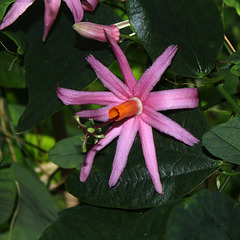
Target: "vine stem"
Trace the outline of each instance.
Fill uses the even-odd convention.
[[[10,227],[9,231],[8,240],[11,240],[12,238],[12,233],[15,221],[19,211],[20,207],[20,197],[21,193],[20,188],[18,181],[15,182],[16,186],[18,195],[17,201],[17,205],[12,218],[11,220]]]
[[[229,182],[232,177],[232,175],[228,175],[230,176],[227,176],[220,188],[219,191],[220,192],[222,192],[225,188]],[[232,168],[231,173],[230,171],[231,174],[235,173],[238,167],[238,165],[234,165]]]
[[[230,94],[225,90],[221,84],[217,85],[216,87],[218,90],[224,97],[228,102],[234,109],[239,116],[240,114],[240,107],[234,100]]]

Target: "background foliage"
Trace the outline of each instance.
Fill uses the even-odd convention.
[[[70,10],[62,3],[56,20],[46,41],[42,43],[44,5],[44,1],[35,1],[19,19],[7,28],[0,31],[0,210],[0,240],[13,239],[25,240],[84,239],[227,239],[239,240],[240,236],[239,226],[240,216],[240,177],[239,173],[240,157],[239,83],[240,69],[240,32],[239,1],[235,0],[168,0],[138,0],[114,1],[102,0],[94,12],[90,13],[85,12],[83,21],[88,21],[108,25],[129,19],[132,26],[121,30],[122,40],[119,44],[124,51],[137,79],[162,52],[169,44],[177,44],[179,50],[171,65],[154,90],[188,87],[198,87],[200,104],[198,109],[190,110],[168,111],[164,113],[201,140],[200,144],[190,147],[166,135],[154,131],[154,136],[160,173],[163,185],[164,195],[157,194],[145,165],[141,149],[139,136],[137,136],[129,156],[128,163],[117,185],[112,189],[107,188],[116,145],[115,140],[97,155],[90,176],[84,184],[79,181],[79,171],[85,155],[81,150],[84,134],[72,117],[83,106],[72,106],[64,107],[56,95],[57,84],[70,89],[98,91],[104,89],[85,59],[91,53],[117,76],[122,78],[113,54],[108,44],[86,39],[78,35],[72,28],[74,22]],[[2,19],[13,0],[0,0],[0,19]],[[132,32],[137,33],[132,38],[127,35]],[[86,108],[95,108],[99,106],[91,105]]]

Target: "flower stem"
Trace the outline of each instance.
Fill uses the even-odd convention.
[[[234,100],[230,94],[226,91],[222,85],[223,84],[220,84],[215,87],[218,89],[218,90],[224,97],[228,102],[234,109],[239,116],[240,114],[240,107]]]
[[[219,191],[220,192],[222,192],[225,188],[229,182],[232,176],[233,175],[228,175],[230,176],[227,176],[220,188]],[[231,174],[235,173],[238,167],[238,165],[233,165],[231,172]]]

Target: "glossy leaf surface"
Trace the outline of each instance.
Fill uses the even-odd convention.
[[[155,60],[167,46],[173,44],[178,45],[178,52],[169,70],[179,75],[197,77],[201,77],[209,73],[214,66],[216,57],[223,43],[223,30],[220,15],[214,1],[212,0],[182,0],[178,1],[172,0],[168,1],[162,0],[154,0],[150,1],[140,0],[128,0],[127,3],[128,12],[131,24],[137,35],[140,40],[149,54]]]
[[[124,230],[128,224],[136,219],[140,214],[138,213],[134,213],[117,210],[108,209],[100,208],[89,206],[77,206],[79,207],[70,208],[63,211],[59,213],[58,219],[48,227],[45,230],[41,235],[40,240],[65,240],[72,239],[70,240],[81,239],[100,239],[109,240],[116,239]]]
[[[240,165],[240,141],[239,143],[240,135],[240,119],[239,117],[235,117],[228,122],[217,126],[213,128],[203,136],[203,143],[206,148],[214,155],[229,162]]]

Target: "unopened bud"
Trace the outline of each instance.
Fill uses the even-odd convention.
[[[73,29],[78,32],[78,34],[86,38],[97,40],[103,42],[107,42],[107,41],[104,30],[105,30],[107,34],[111,36],[115,41],[118,41],[120,37],[120,32],[117,26],[115,25],[108,25],[110,26],[101,25],[89,22],[80,22],[73,25]]]

